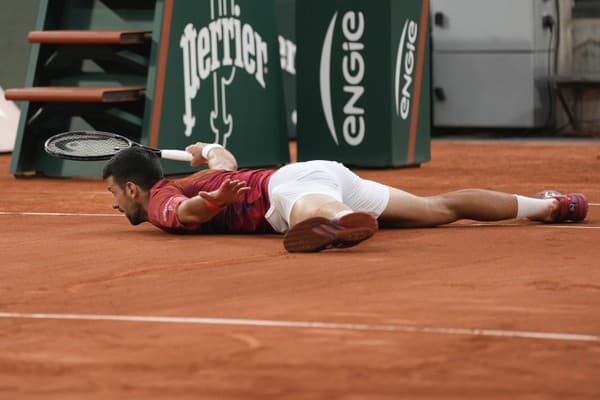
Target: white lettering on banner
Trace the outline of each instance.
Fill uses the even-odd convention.
[[[365,117],[365,110],[358,103],[366,90],[362,84],[365,75],[366,67],[362,52],[365,47],[362,41],[365,29],[365,18],[362,12],[347,11],[342,18],[341,27],[344,40],[341,47],[343,56],[341,62],[342,68],[341,72],[344,80],[343,90],[348,96],[343,111],[345,117],[342,126],[343,137],[347,144],[354,146],[360,145],[364,140],[366,128]],[[320,65],[320,89],[323,112],[331,135],[335,143],[339,146],[333,112],[331,89],[331,69],[333,46],[333,39],[337,18],[337,11],[331,20],[324,39]]]
[[[337,17],[337,11],[331,20],[324,39],[320,63],[320,92],[323,112],[331,135],[335,143],[339,146],[335,125],[333,117],[331,91],[331,61],[332,51],[333,35]]]
[[[343,135],[345,140],[349,145],[354,146],[360,145],[364,139],[365,132],[364,109],[356,105],[366,90],[361,84],[365,74],[365,63],[361,51],[364,50],[364,44],[360,42],[364,33],[364,17],[362,13],[357,14],[351,11],[345,14],[342,20],[342,30],[344,37],[347,41],[343,43],[342,47],[345,53],[342,59],[342,70],[344,79],[347,84],[343,87],[344,92],[351,95],[348,99],[344,107],[343,111],[346,116],[343,125]]]
[[[180,39],[180,46],[182,50],[185,111],[183,118],[186,136],[191,136],[196,121],[192,108],[192,102],[201,88],[203,82],[207,80],[212,76],[214,96],[214,109],[211,113],[211,128],[216,136],[215,142],[219,142],[219,133],[223,133],[223,145],[233,129],[233,121],[231,115],[227,113],[226,92],[225,88],[233,82],[237,67],[254,77],[262,89],[266,88],[265,74],[267,70],[268,58],[268,48],[267,44],[251,25],[243,23],[240,19],[240,6],[236,5],[234,0],[211,0],[211,16],[213,20],[206,26],[196,29],[192,23],[187,24]],[[227,127],[226,132],[220,132],[217,121],[219,118]],[[221,77],[216,76],[219,71],[223,71]],[[216,8],[214,1],[218,2]]]
[[[280,54],[280,58],[281,68],[282,72],[286,73],[292,76],[296,76],[296,50],[297,48],[296,43],[280,35],[279,34],[278,38]],[[297,112],[294,108],[288,117],[290,122],[295,126],[297,125]]]
[[[286,72],[292,75],[296,75],[295,63],[296,51],[296,45],[293,41],[289,40],[282,36],[278,36],[279,45],[281,62],[281,69]]]
[[[412,20],[406,20],[401,36],[398,49],[396,61],[395,82],[395,92],[396,114],[400,116],[403,120],[407,119],[410,113],[411,101],[412,94],[411,90],[414,77],[416,56],[415,58],[416,49],[416,45],[419,29],[418,24]]]

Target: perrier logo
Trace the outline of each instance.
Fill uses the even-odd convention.
[[[211,22],[198,30],[191,22],[186,25],[180,39],[183,59],[185,109],[183,119],[186,137],[191,136],[196,125],[196,118],[192,106],[192,101],[200,90],[210,90],[207,82],[212,82],[213,104],[209,124],[215,136],[214,142],[225,146],[234,128],[234,117],[227,111],[227,88],[233,83],[238,69],[254,77],[260,86],[264,89],[266,68],[268,61],[267,44],[251,25],[243,23],[240,19],[241,11],[235,0],[210,0],[210,10]]]

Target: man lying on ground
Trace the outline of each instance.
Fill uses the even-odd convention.
[[[588,203],[583,194],[564,194],[553,191],[542,192],[534,198],[480,189],[468,189],[427,197],[417,196],[399,189],[361,178],[340,163],[329,161],[313,161],[293,163],[278,169],[238,169],[235,157],[227,150],[216,144],[196,143],[185,148],[193,155],[192,166],[207,165],[207,169],[181,179],[165,179],[159,159],[154,155],[140,148],[133,147],[119,152],[105,166],[103,176],[113,197],[112,202],[113,208],[123,212],[134,226],[147,221],[169,233],[284,233],[284,248],[290,252],[316,252],[324,249],[351,247],[373,236],[379,227],[404,228],[432,227],[466,219],[481,221],[495,221],[518,218],[550,223],[583,221],[587,215]]]

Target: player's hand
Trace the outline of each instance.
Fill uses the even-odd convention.
[[[191,154],[193,158],[190,162],[191,167],[197,167],[201,165],[208,165],[208,161],[202,155],[202,151],[205,146],[209,144],[206,143],[198,142],[197,143],[190,145],[186,147],[185,151]]]
[[[246,185],[246,181],[234,179],[235,180],[226,179],[217,190],[209,192],[199,192],[198,194],[201,198],[205,199],[214,204],[221,207],[234,203],[240,200],[244,194],[252,188]]]

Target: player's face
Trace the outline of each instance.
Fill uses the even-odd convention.
[[[145,214],[140,204],[139,204],[134,200],[132,195],[128,194],[127,190],[122,188],[115,182],[114,182],[112,176],[107,178],[108,189],[112,195],[112,205],[113,209],[116,209],[125,214],[132,225],[137,225],[147,220],[146,219]]]

